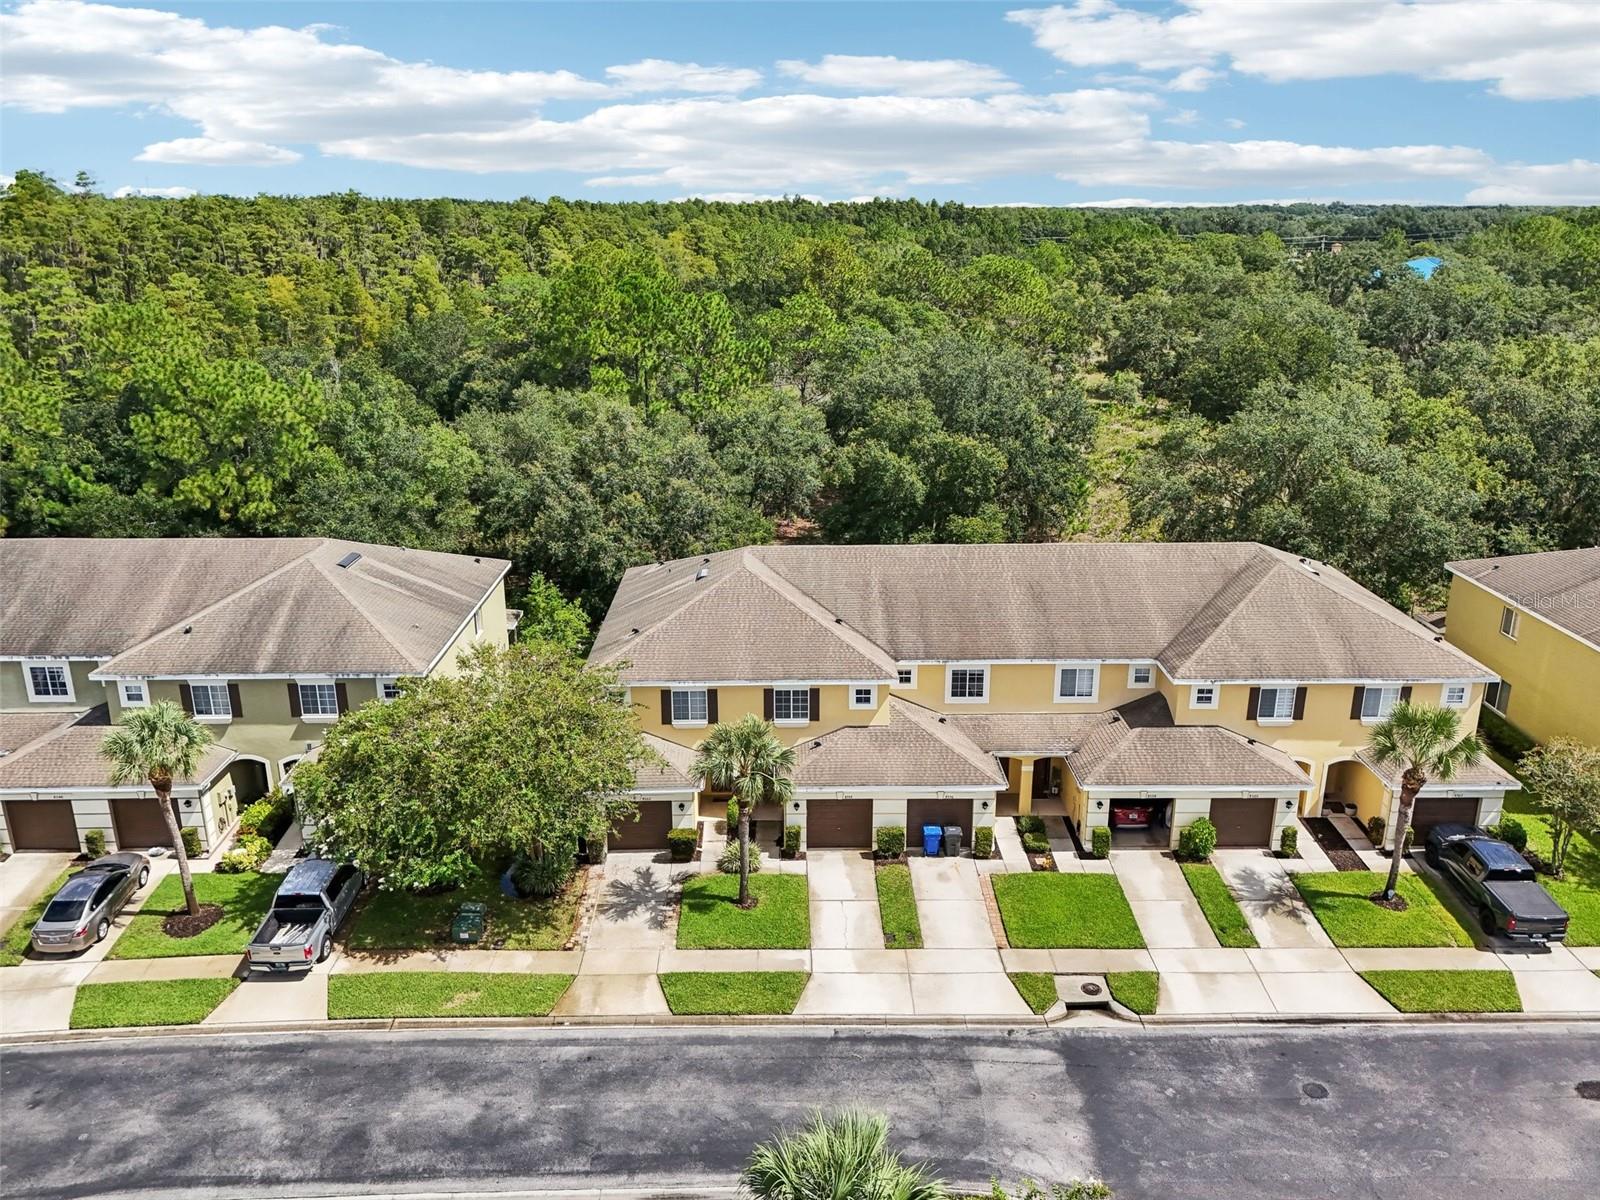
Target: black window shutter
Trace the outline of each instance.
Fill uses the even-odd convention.
[[[242,702],[238,685],[230,682],[227,686],[231,712],[234,719],[243,719]]]
[[[766,687],[763,691],[763,718],[769,721],[773,720],[774,716],[774,689]]]
[[[661,722],[664,727],[673,725],[672,700],[672,690],[663,687],[660,691],[661,711]]]
[[[715,724],[719,722],[718,701],[718,690],[710,687],[707,691],[707,719],[709,724]]]
[[[820,721],[820,688],[812,687],[809,691],[808,709],[809,713],[809,721],[814,723]]]
[[[302,711],[298,684],[292,680],[287,683],[290,714],[296,719],[302,716]]]
[[[185,682],[179,682],[179,693],[181,706],[186,713],[192,716],[194,712],[192,700],[192,691],[190,685]]]
[[[1400,688],[1400,701],[1407,703],[1410,701],[1412,693],[1412,687],[1408,685]]]
[[[342,715],[347,712],[349,708],[346,683],[343,681],[335,681],[335,687],[337,712]]]
[[[1301,686],[1296,688],[1293,707],[1293,719],[1298,721],[1303,719],[1308,688]]]
[[[1353,690],[1353,697],[1350,715],[1351,719],[1356,720],[1361,719],[1365,688],[1361,686],[1356,686]]]
[[[1248,694],[1247,709],[1247,720],[1254,720],[1258,718],[1261,688],[1257,687],[1251,687]]]

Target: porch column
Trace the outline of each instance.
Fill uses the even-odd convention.
[[[1019,814],[1025,815],[1030,814],[1033,795],[1033,778],[1036,759],[1030,756],[1029,758],[1013,759],[1012,763],[1017,764],[1017,787]]]

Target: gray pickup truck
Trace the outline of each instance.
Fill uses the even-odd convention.
[[[309,971],[313,964],[325,960],[331,951],[333,935],[353,906],[364,881],[363,873],[353,866],[341,866],[324,859],[306,859],[292,866],[278,890],[268,915],[246,950],[250,969],[274,972]]]

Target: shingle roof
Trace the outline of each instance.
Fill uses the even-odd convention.
[[[1447,564],[1447,570],[1479,583],[1569,633],[1595,644],[1600,644],[1600,547],[1459,561]]]
[[[1219,726],[1173,726],[1164,698],[1155,694],[1100,715],[1100,727],[1087,733],[1065,764],[1083,787],[1129,787],[1152,788],[1179,786],[1310,788],[1311,779],[1287,754]]]
[[[695,751],[649,733],[643,733],[642,738],[646,746],[660,755],[662,762],[641,764],[635,771],[635,791],[699,790],[699,783],[690,774],[695,756]]]
[[[1465,768],[1449,781],[1433,780],[1423,787],[1425,792],[1456,787],[1504,787],[1510,790],[1519,790],[1521,785],[1517,778],[1486,756],[1475,765]],[[1356,758],[1390,787],[1398,787],[1403,770],[1400,766],[1381,766],[1370,746],[1357,752]]]
[[[99,750],[111,726],[107,705],[100,705],[86,712],[58,717],[56,725],[0,759],[0,789],[16,790],[111,787],[109,766]],[[174,781],[180,787],[208,782],[237,756],[235,751],[215,743],[204,752],[194,776]]]
[[[1178,680],[1343,680],[1492,678],[1486,668],[1332,568],[1253,543],[1056,543],[1019,545],[765,546],[634,568],[626,573],[595,642],[596,661],[629,660],[628,682],[882,678],[885,663],[1065,659],[1153,659]]]
[[[8,539],[0,542],[0,654],[106,656],[103,675],[265,675],[310,671],[355,674],[413,674],[427,669],[510,564],[502,560],[315,538],[281,539],[218,538],[214,539]],[[352,555],[359,556],[347,567],[337,565]]]
[[[884,787],[929,788],[1002,788],[1006,781],[994,759],[957,728],[953,720],[897,697],[888,699],[889,721],[880,724],[843,727],[798,745],[794,784],[801,789],[839,789]]]

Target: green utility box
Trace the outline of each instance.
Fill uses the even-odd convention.
[[[450,941],[455,944],[473,944],[481,941],[484,935],[486,923],[487,906],[480,902],[468,902],[462,904],[451,926]]]

